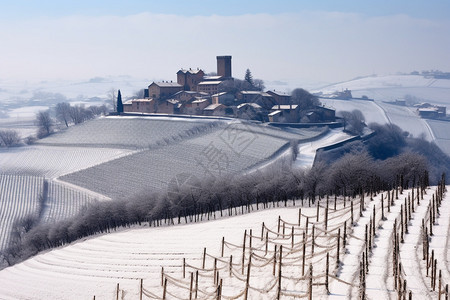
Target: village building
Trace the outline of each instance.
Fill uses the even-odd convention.
[[[207,107],[203,109],[203,115],[208,116],[224,116],[226,107],[225,105],[218,103],[220,104],[211,104],[207,106]]]
[[[283,105],[287,105],[291,103],[291,96],[286,93],[273,90],[274,91],[270,90],[265,93],[269,94],[274,99],[276,104]]]
[[[149,98],[160,100],[158,99],[166,99],[170,97],[174,94],[178,92],[183,90],[183,86],[177,83],[171,82],[165,81],[167,82],[154,82],[148,86],[148,90]]]
[[[272,111],[268,114],[269,120],[269,122],[277,122],[294,123],[298,123],[300,120],[300,110],[298,105],[274,105],[271,110]]]
[[[192,101],[196,99],[197,98],[207,98],[208,96],[208,94],[206,93],[194,91],[183,91],[185,90],[175,93],[172,97],[172,98],[181,102],[182,103],[184,103]]]
[[[334,122],[335,120],[335,110],[324,106],[315,106],[314,108],[307,110],[306,114],[302,117],[301,122],[309,123],[330,122]]]
[[[212,104],[210,99],[206,98],[198,98],[200,99],[195,99],[195,100],[185,104],[182,109],[183,114],[196,115],[202,115],[205,108],[211,104]]]
[[[220,92],[222,93],[213,94],[212,97],[212,103],[215,104],[222,104],[228,106],[230,106],[234,104],[235,100],[235,98],[233,94],[225,92]]]
[[[175,99],[169,99],[159,103],[157,107],[157,113],[170,114],[175,114],[179,113],[182,105],[181,105],[180,101],[179,101]]]
[[[151,99],[132,99],[134,100],[129,100],[124,103],[123,104],[124,112],[149,113],[155,113],[156,109],[155,105],[155,100]]]
[[[205,75],[205,74],[202,70],[197,68],[196,70],[190,69],[188,70],[184,69],[180,69],[177,73],[177,83],[181,85],[185,91],[197,91],[197,84],[204,80],[203,79]]]
[[[255,103],[243,103],[239,105],[238,104],[236,111],[236,115],[237,117],[242,119],[257,120],[263,121],[264,119],[262,108],[261,106]]]
[[[197,91],[199,92],[203,92],[207,93],[211,95],[216,94],[219,92],[219,85],[223,82],[221,81],[203,81],[197,84]]]

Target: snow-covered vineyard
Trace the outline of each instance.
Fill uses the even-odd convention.
[[[197,222],[172,226],[169,220],[166,225],[123,230],[117,233],[96,237],[45,253],[0,272],[0,294],[6,299],[93,299],[143,299],[292,299],[296,298],[331,299],[359,298],[363,294],[369,299],[386,299],[409,296],[415,299],[435,299],[447,297],[450,278],[448,259],[450,227],[450,197],[444,193],[444,185],[423,190],[416,189],[387,191],[376,195],[352,198],[324,198],[309,206],[307,202],[302,205],[300,200],[276,204],[273,208],[259,211],[254,205],[250,214],[245,207],[236,210],[240,215],[213,220],[218,214],[197,216]]]
[[[16,175],[0,175],[0,249],[2,250],[7,247],[11,239],[14,223],[27,216],[30,216],[45,223],[59,221],[76,215],[82,207],[95,200],[90,194],[70,187],[54,181],[47,182],[43,177]]]

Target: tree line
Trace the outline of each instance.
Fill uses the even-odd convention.
[[[81,104],[77,105],[72,105],[66,102],[60,102],[51,110],[39,111],[36,115],[36,124],[38,127],[37,137],[42,138],[47,136],[54,132],[55,127],[59,124],[67,128],[71,124],[76,125],[101,115],[105,115],[109,111],[105,105],[97,106],[91,106],[87,107]]]

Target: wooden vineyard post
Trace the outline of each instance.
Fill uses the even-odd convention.
[[[225,243],[225,239],[226,238],[222,237],[222,241],[221,252],[221,257],[225,256],[224,255],[224,249]]]
[[[340,228],[338,228],[337,244],[336,261],[336,268],[339,268],[340,258]],[[327,261],[328,259],[328,252],[327,254]]]
[[[405,215],[404,219],[405,229],[405,234],[406,234],[410,233],[408,231],[408,227],[409,217],[410,211],[408,214],[408,203],[405,197],[405,207],[404,205],[405,211],[404,209]]]
[[[353,205],[353,201],[352,199],[350,203],[351,215],[351,226],[353,226],[354,222],[354,216]]]
[[[216,281],[217,273],[218,273],[217,266],[217,258],[214,258],[214,266],[213,270],[214,278],[214,284],[217,285],[218,283],[218,281]]]
[[[298,222],[298,226],[301,226],[301,208],[299,208]]]
[[[197,299],[198,295],[198,281],[199,273],[197,269],[196,271],[195,286],[195,299]]]
[[[273,262],[274,260],[273,267],[273,276],[275,276],[276,272],[276,265],[277,261],[276,257],[277,251],[277,245],[275,245],[274,247],[274,251]]]
[[[372,236],[375,237],[375,233],[376,227],[375,223],[376,217],[376,208],[374,204],[373,209],[373,217],[372,222],[373,220],[372,227],[373,225],[372,232]]]
[[[433,223],[431,215],[432,215],[431,211],[433,210],[430,210],[429,223],[430,236],[433,236]]]
[[[400,242],[403,243],[404,243],[404,225],[403,208],[403,204],[401,205],[400,216],[400,226],[401,230],[400,235],[401,239]]]
[[[252,254],[250,253],[248,265],[247,269],[246,284],[244,298],[245,300],[249,299],[248,298],[249,282],[250,278],[251,264]]]
[[[388,190],[387,195],[387,204],[388,212],[390,213],[391,202],[390,197],[390,193]]]
[[[440,300],[441,298],[442,281],[442,272],[443,271],[439,270],[439,276],[438,291],[438,299]]]
[[[327,234],[328,220],[328,201],[327,203],[327,207],[325,209],[325,225],[324,223],[325,227],[325,234]]]
[[[384,209],[384,203],[383,194],[381,194],[381,208],[382,216],[382,220],[385,220]]]
[[[192,300],[193,286],[193,272],[191,272],[190,275],[190,283],[189,296],[189,300]]]
[[[308,299],[311,300],[312,300],[312,296],[313,292],[312,290],[313,286],[313,268],[312,263],[310,263],[308,281],[309,279],[308,290]]]
[[[309,217],[306,217],[306,234],[308,234],[309,221]]]
[[[221,300],[222,294],[222,289],[223,283],[222,279],[220,279],[220,283],[217,290],[217,300]]]
[[[183,263],[182,268],[183,278],[185,278],[186,263],[185,258],[183,258]]]
[[[326,262],[326,270],[325,285],[327,294],[331,293],[329,291],[329,254],[327,251]]]
[[[278,219],[277,233],[279,234],[280,233],[281,221],[281,216],[279,216]]]
[[[206,248],[205,246],[203,253],[202,265],[202,269],[205,269],[206,253]]]
[[[116,300],[119,300],[119,294],[120,288],[119,287],[119,283],[117,283],[116,290]]]
[[[229,274],[231,278],[232,274],[232,267],[233,261],[232,263],[233,259],[233,257],[234,256],[230,255],[229,268]]]
[[[294,246],[294,226],[292,226],[291,233],[291,247],[293,250]]]
[[[302,278],[305,274],[305,267],[306,251],[306,243],[305,232],[303,232],[303,247],[302,264]]]
[[[167,283],[167,278],[165,278],[163,288],[163,295],[162,299],[164,300],[166,299]]]
[[[140,279],[140,287],[139,300],[142,300],[143,298],[143,279]]]
[[[437,290],[436,289],[436,273],[437,263],[437,259],[434,260],[433,277],[433,291]]]
[[[162,267],[161,270],[161,286],[165,285],[164,284],[164,267]]]
[[[277,300],[280,300],[281,294],[281,290],[282,272],[282,245],[280,245],[279,265],[278,274],[278,279],[277,296]]]
[[[261,234],[261,241],[263,241],[264,236],[264,232],[265,224],[263,221],[262,225]]]
[[[244,273],[245,256],[246,246],[246,239],[247,231],[246,229],[244,233],[243,244],[242,249],[243,249],[242,253],[241,268],[242,276]]]
[[[267,255],[268,249],[268,243],[269,239],[268,236],[269,232],[267,230],[266,234],[265,247],[265,255]]]
[[[316,222],[319,222],[319,214],[320,210],[319,212],[320,204],[320,200],[318,200],[317,203],[317,213],[316,211],[317,215],[316,218]]]
[[[251,253],[252,249],[252,239],[253,235],[252,233],[252,229],[250,229],[249,240],[249,250]]]

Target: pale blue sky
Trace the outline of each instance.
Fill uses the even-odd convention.
[[[253,0],[249,1],[237,0],[218,1],[210,0],[172,0],[166,1],[160,0],[156,1],[148,0],[0,0],[1,6],[0,16],[10,18],[40,16],[65,16],[74,14],[89,15],[126,15],[135,14],[146,11],[151,13],[172,14],[188,16],[201,15],[210,15],[214,14],[227,16],[245,14],[264,13],[273,14],[306,11],[334,11],[364,14],[368,16],[381,16],[399,14],[406,14],[413,17],[426,18],[449,18],[450,12],[450,1],[446,0],[336,0],[281,0],[275,1]]]
[[[334,82],[372,74],[387,74],[435,69],[450,71],[450,0],[406,1],[385,0],[371,1],[353,0],[303,1],[253,1],[231,0],[223,1],[201,0],[192,1],[90,0],[51,1],[47,0],[0,0],[0,81],[11,78],[44,80],[53,79],[80,79],[112,75],[127,75],[154,80],[176,80],[175,73],[179,68],[200,67],[208,72],[215,71],[215,55],[233,55],[233,76],[243,78],[246,68],[251,68],[254,77],[270,81],[323,82]]]

